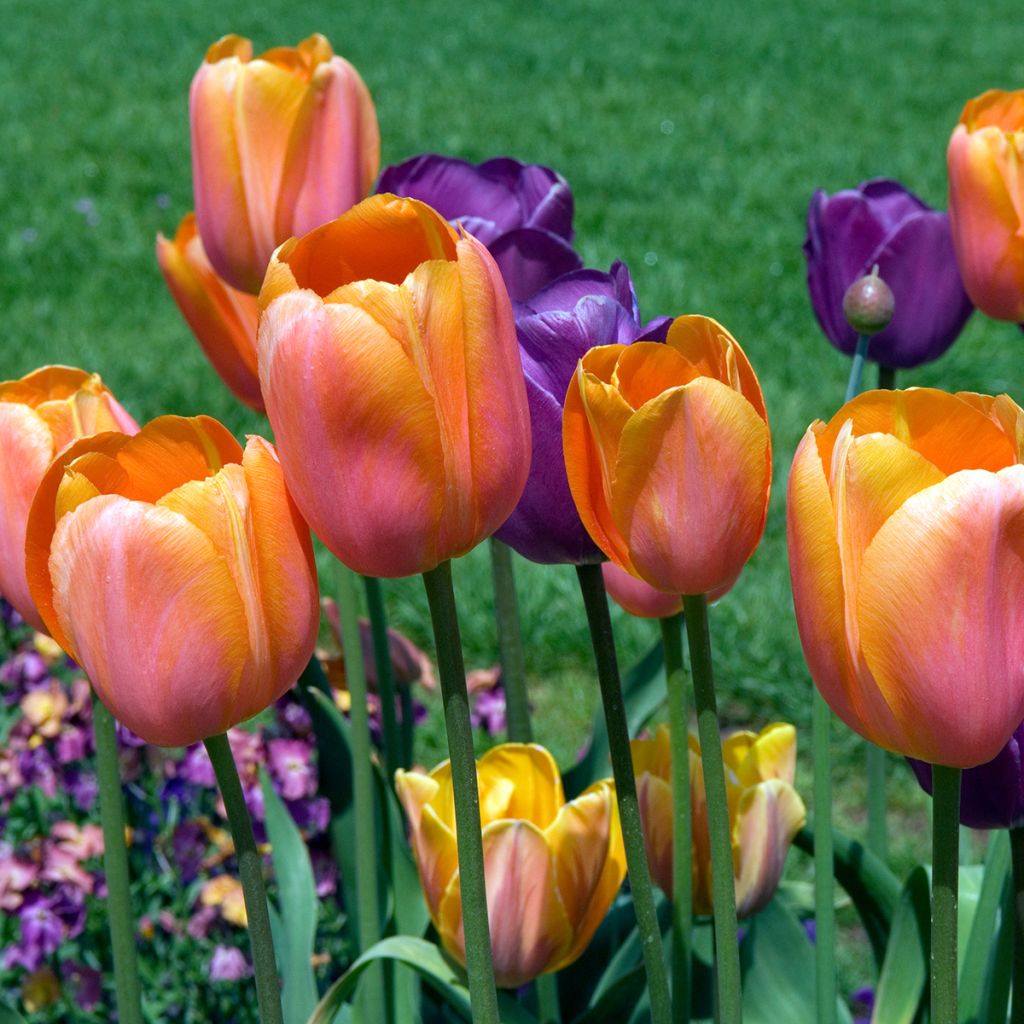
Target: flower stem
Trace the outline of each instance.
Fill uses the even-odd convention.
[[[423,575],[432,621],[441,686],[451,766],[466,960],[473,1024],[499,1024],[499,1019],[486,899],[479,794],[468,696],[458,620],[449,561],[445,561]]]
[[[896,370],[892,367],[887,366],[880,363],[878,366],[878,388],[884,390],[893,390],[896,386]]]
[[[852,362],[846,391],[845,402],[848,402],[860,392],[862,376],[870,340],[870,336],[861,334],[858,338],[855,354]]]
[[[601,691],[628,872],[647,979],[653,1024],[668,1024],[671,1020],[671,1002],[643,837],[629,738],[628,727],[607,599],[600,564],[587,564],[576,567],[586,611]]]
[[[887,861],[886,782],[887,754],[885,750],[869,741],[866,746],[867,804],[867,845],[869,850],[884,863]]]
[[[835,959],[835,924],[833,858],[831,756],[830,736],[832,720],[831,711],[819,692],[814,687],[812,701],[812,719],[814,835],[815,960],[817,1020],[820,1024],[831,1024],[835,1021],[837,991]]]
[[[236,766],[226,734],[222,733],[205,740],[205,745],[214,769],[225,807],[234,843],[248,922],[248,931],[253,961],[259,1013],[261,1024],[283,1024],[281,998],[261,858],[256,846],[250,820]]]
[[[386,778],[391,779],[400,764],[399,742],[395,698],[395,685],[388,636],[387,614],[380,580],[374,577],[363,577],[372,634],[374,659],[377,677],[377,690],[380,701]]]
[[[378,857],[375,825],[375,802],[365,667],[358,618],[358,575],[341,562],[337,562],[336,584],[346,682],[350,696],[353,804],[355,821],[361,824],[355,835],[356,913],[360,952],[365,952],[381,938],[377,869]],[[363,998],[367,1007],[384,1007],[382,970],[376,966],[369,969],[361,986]]]
[[[94,695],[92,705],[100,802],[100,812],[104,843],[103,861],[108,893],[108,920],[114,964],[117,1012],[120,1024],[142,1024],[141,998],[135,941],[135,928],[129,884],[129,869],[125,835],[124,803],[119,767],[115,720],[107,708]]]
[[[1013,915],[1013,932],[1014,938],[1011,1024],[1024,1024],[1024,827],[1009,829],[1012,869]]]
[[[957,910],[959,857],[959,817],[961,770],[933,764],[933,843],[931,953],[931,1024],[957,1024]]]
[[[689,647],[705,785],[712,874],[718,1006],[720,1024],[737,1024],[742,1018],[742,1001],[735,898],[735,884],[726,788],[713,675],[706,595],[685,595],[683,601]]]
[[[561,1016],[557,978],[556,973],[540,975],[536,980],[536,986],[539,1013],[538,1024],[561,1024]]]
[[[503,683],[506,701],[507,732],[509,741],[528,743],[533,739],[526,682],[519,613],[516,593],[511,548],[492,537],[489,542],[491,560],[497,627]]]
[[[672,760],[673,837],[672,883],[673,887],[672,922],[672,989],[674,1020],[678,1024],[687,1024],[690,1019],[691,997],[692,859],[692,828],[689,765],[689,718],[687,708],[686,677],[683,664],[682,616],[678,614],[660,620],[666,672]]]

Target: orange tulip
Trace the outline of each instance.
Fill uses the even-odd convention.
[[[812,677],[829,705],[851,728],[885,749],[932,763],[966,768],[994,759],[1024,717],[1024,465],[1024,411],[1008,398],[919,390],[866,392],[849,402],[827,423],[812,423],[797,450],[788,486],[788,531],[792,585],[800,635]]]
[[[341,57],[335,56],[328,41],[317,33],[293,48],[277,47],[253,59],[250,40],[229,34],[211,46],[191,85],[190,104],[193,174],[197,223],[209,260],[220,276],[235,289],[257,292],[274,248],[293,235],[301,235],[347,210],[367,194],[379,168],[379,133],[374,107],[368,90],[355,68]]]
[[[517,988],[541,974],[563,969],[582,954],[621,886],[625,873],[625,858],[611,781],[598,782],[566,804],[560,774],[549,751],[537,745],[509,743],[492,748],[477,762],[489,923],[497,985]],[[396,788],[411,825],[411,839],[430,915],[446,950],[464,965],[465,956],[450,764],[446,760],[429,774],[397,771]]]
[[[510,302],[498,268],[482,243],[452,227],[434,210],[416,201],[378,194],[303,238],[290,240],[275,253],[262,291],[258,351],[261,387],[291,492],[313,530],[342,561],[360,573],[389,578],[421,573],[465,552],[493,533],[511,513],[526,483],[531,449],[526,393]]]
[[[611,562],[606,562],[601,565],[607,594],[628,613],[637,617],[662,619],[680,613],[682,609],[682,596],[658,590]]]
[[[30,595],[25,574],[25,536],[30,507],[37,488],[53,458],[76,439],[101,431],[117,430],[133,434],[139,427],[108,391],[99,376],[66,366],[46,366],[18,380],[0,383],[0,524],[0,592],[36,630],[45,628]]]
[[[149,743],[178,747],[216,735],[266,708],[294,683],[313,651],[319,619],[318,589],[309,533],[289,497],[273,446],[252,436],[244,451],[222,424],[209,418],[165,416],[150,423],[135,436],[108,432],[77,442],[56,459],[41,483],[29,517],[26,546],[28,583],[40,614],[54,638],[87,672],[98,694],[114,715]]]
[[[157,259],[167,285],[181,312],[210,362],[223,381],[242,402],[259,413],[264,411],[257,373],[256,344],[258,310],[256,296],[234,289],[218,276],[210,264],[196,229],[194,214],[189,213],[182,219],[172,242],[158,233],[156,247]]]
[[[756,733],[738,730],[722,742],[733,855],[737,916],[741,918],[754,914],[769,902],[781,879],[789,845],[807,818],[804,804],[792,785],[795,771],[796,733],[792,725],[777,722]],[[647,856],[653,879],[671,898],[673,829],[670,735],[667,726],[661,725],[653,739],[631,742]],[[713,896],[706,798],[701,748],[696,736],[689,734],[689,767],[693,846],[692,868],[694,912],[705,915],[713,914]]]
[[[995,319],[1019,322],[1024,320],[1024,90],[1013,92],[990,90],[966,104],[948,145],[947,160],[949,179],[949,214],[956,256],[967,293],[978,308]]]
[[[581,360],[566,398],[562,433],[570,489],[583,522],[596,543],[615,564],[660,590],[677,594],[719,596],[731,587],[761,538],[766,520],[771,474],[771,448],[767,417],[759,383],[741,347],[723,326],[704,316],[685,316],[674,320],[664,344],[642,342],[593,348]]]

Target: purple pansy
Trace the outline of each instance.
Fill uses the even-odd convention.
[[[209,966],[209,976],[211,981],[238,981],[250,975],[251,969],[242,951],[235,947],[219,945],[215,949]]]
[[[573,198],[567,182],[551,168],[523,163],[508,157],[493,158],[477,165],[458,159],[435,154],[424,154],[383,170],[377,191],[417,199],[436,209],[445,218],[462,226],[490,249],[513,300],[526,299],[560,275],[581,267],[581,260],[572,247]]]
[[[805,250],[811,304],[822,329],[832,344],[850,356],[856,351],[857,335],[844,316],[842,302],[847,286],[870,272],[875,264],[894,294],[895,309],[891,324],[871,339],[867,356],[878,363],[897,368],[913,367],[941,356],[957,338],[973,309],[962,282],[953,251],[948,214],[931,208],[897,181],[878,178],[829,196],[820,188],[813,195],[808,212]]]

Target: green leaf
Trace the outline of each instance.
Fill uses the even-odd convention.
[[[284,804],[278,796],[265,769],[261,769],[260,778],[264,801],[267,836],[271,845],[274,873],[277,883],[281,924],[284,935],[284,949],[279,952],[279,961],[283,978],[282,1002],[285,1024],[304,1024],[319,1000],[312,964],[317,924],[318,905],[314,875],[306,843]]]
[[[991,954],[991,959],[985,974],[985,980],[976,1015],[971,1020],[971,1024],[987,1024],[1006,1021],[1014,964],[1016,919],[1014,909],[1014,890],[1012,878],[1009,874],[1005,880],[1001,905],[1000,922]]]
[[[814,1024],[816,1013],[814,950],[800,922],[781,899],[775,898],[761,912],[746,921],[747,934],[740,948],[743,977],[743,1012],[745,1024]],[[843,1024],[850,1024],[850,1014],[844,1003],[837,1001],[837,1020]]]
[[[888,946],[881,970],[876,991],[875,1019],[891,1024],[911,1024],[918,1015],[926,989],[929,971],[930,939],[930,880],[927,868],[918,864],[908,876],[892,919]]]
[[[961,955],[958,1005],[958,1024],[982,1024],[986,1021],[1006,1019],[1006,1003],[1002,1004],[1002,1016],[991,1004],[997,997],[1002,985],[992,974],[998,968],[1000,947],[1003,937],[999,926],[1003,900],[1010,875],[1010,849],[1008,836],[1004,829],[992,833],[985,861],[983,879],[971,925],[966,942],[961,944]],[[1006,994],[1009,989],[1009,974],[1006,978]]]
[[[863,923],[878,966],[884,961],[892,917],[901,893],[900,883],[884,864],[860,843],[840,831],[833,829],[834,855],[833,859],[835,878],[850,897]],[[794,845],[807,855],[813,855],[814,841],[812,828],[806,826],[795,836]]]
[[[665,700],[666,690],[662,645],[658,642],[633,666],[624,675],[622,681],[624,698],[630,735],[635,736]],[[585,756],[562,778],[567,799],[573,799],[594,782],[610,774],[610,757],[604,713],[599,709],[595,716],[590,745]]]
[[[574,1020],[574,1024],[619,1024],[636,1006],[646,991],[646,975],[644,965],[638,964],[620,976],[612,983],[604,987],[601,996],[592,1001],[589,1009]]]
[[[360,976],[371,964],[382,961],[391,961],[405,965],[416,971],[439,996],[467,1022],[472,1022],[469,993],[464,980],[464,972],[445,958],[436,946],[424,940],[407,936],[397,936],[382,940],[357,959],[345,974],[334,983],[309,1019],[308,1024],[335,1024],[337,1015],[355,988]],[[537,1024],[536,1019],[507,994],[499,992],[499,1010],[503,1024]]]
[[[20,1014],[13,1010],[5,1007],[0,1006],[0,1024],[26,1024],[25,1020]]]

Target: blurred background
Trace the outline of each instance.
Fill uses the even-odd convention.
[[[744,346],[761,379],[773,427],[776,485],[765,540],[736,587],[711,613],[723,724],[756,728],[776,718],[796,722],[803,747],[798,785],[809,802],[810,684],[796,633],[785,558],[784,485],[795,444],[813,418],[828,418],[841,403],[849,365],[822,337],[807,300],[802,246],[807,205],[815,187],[835,191],[874,176],[896,177],[933,206],[946,206],[945,145],[965,100],[991,87],[1014,88],[1024,83],[1024,33],[1017,3],[847,2],[642,3],[467,0],[318,5],[180,0],[174,4],[35,1],[6,7],[0,102],[5,124],[0,152],[0,288],[2,377],[15,378],[44,363],[67,363],[98,372],[140,423],[164,412],[214,415],[240,434],[269,428],[233,398],[206,362],[164,286],[152,252],[157,231],[170,235],[192,204],[187,101],[189,83],[209,44],[228,31],[250,36],[257,52],[321,31],[361,72],[377,103],[384,166],[430,150],[476,161],[500,154],[549,165],[568,178],[576,199],[576,244],[587,265],[603,269],[620,257],[631,269],[644,317],[700,312],[723,321]],[[537,567],[516,561],[537,734],[567,768],[584,742],[598,698],[582,609],[572,569]],[[898,383],[1024,396],[1024,335],[976,314],[950,352],[934,364],[898,375]],[[497,660],[486,551],[477,551],[455,568],[469,668],[486,668]],[[902,762],[891,762],[892,863],[900,874],[924,848],[928,807]],[[856,834],[863,828],[863,750],[846,729],[836,726],[838,824]],[[386,586],[392,622],[429,651],[429,624],[418,580]],[[657,626],[619,615],[615,620],[624,665],[657,640]],[[442,755],[442,729],[435,713],[418,738],[417,757],[427,764]],[[324,590],[333,582],[325,559]]]

